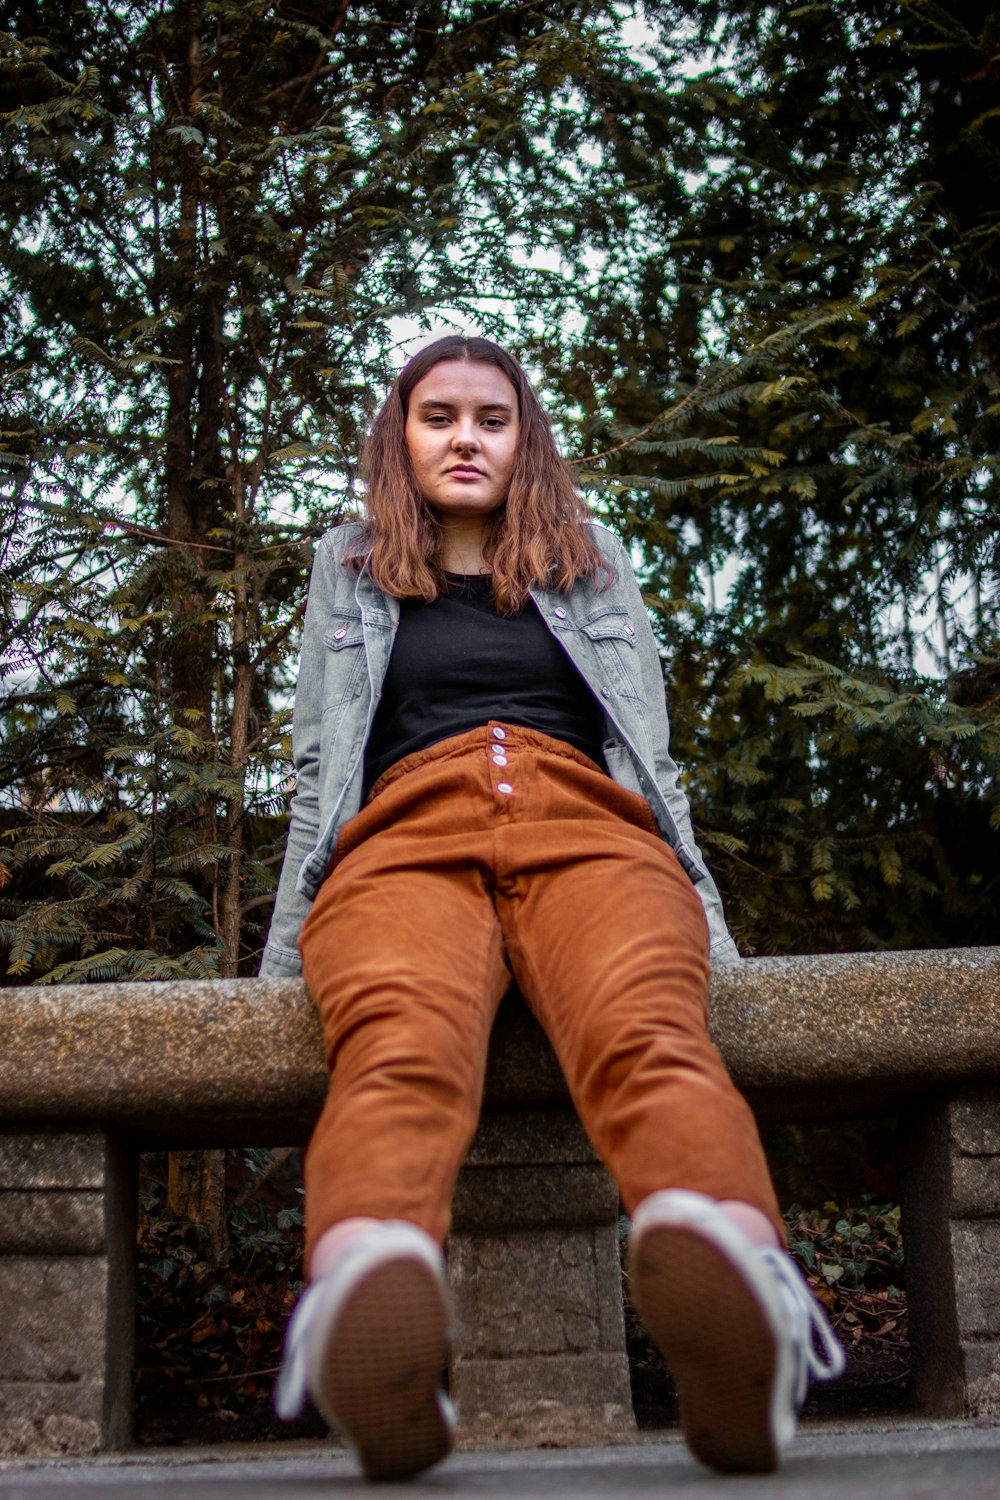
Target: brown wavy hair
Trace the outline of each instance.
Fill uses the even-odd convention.
[[[429,602],[441,595],[446,582],[439,562],[443,530],[417,487],[405,439],[409,395],[420,380],[438,363],[467,360],[496,366],[517,392],[520,426],[517,452],[506,501],[488,520],[483,554],[490,567],[497,608],[506,613],[524,606],[531,584],[568,592],[576,581],[588,578],[596,587],[607,586],[615,574],[584,526],[589,515],[555,443],[549,420],[522,368],[510,354],[486,338],[448,335],[423,348],[403,368],[373,422],[360,461],[365,487],[365,531],[351,550],[348,563],[359,571],[366,559],[378,588],[399,598],[421,598]]]

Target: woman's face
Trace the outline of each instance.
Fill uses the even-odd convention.
[[[405,428],[405,439],[417,485],[426,502],[440,521],[486,519],[505,502],[516,456],[519,433],[518,399],[514,387],[503,372],[492,364],[463,360],[438,363],[413,387],[409,398]]]

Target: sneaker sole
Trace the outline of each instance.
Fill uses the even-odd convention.
[[[399,1479],[416,1474],[442,1460],[452,1447],[452,1429],[438,1392],[448,1345],[449,1310],[443,1289],[430,1267],[415,1258],[402,1258],[377,1265],[353,1290],[330,1331],[311,1383],[315,1402],[332,1425],[343,1431],[356,1449],[367,1478],[377,1480]]]
[[[778,1466],[779,1455],[772,1431],[771,1407],[778,1353],[768,1317],[737,1267],[710,1240],[682,1226],[652,1226],[642,1234],[630,1260],[631,1295],[644,1327],[661,1349],[678,1386],[682,1424],[689,1448],[701,1461],[720,1472],[771,1472]]]

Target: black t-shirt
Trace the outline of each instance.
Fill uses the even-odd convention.
[[[514,614],[500,615],[495,607],[490,576],[445,574],[447,591],[432,602],[401,600],[399,624],[365,756],[364,796],[385,771],[405,756],[494,720],[531,728],[571,744],[603,767],[604,716],[599,704],[531,601]]]

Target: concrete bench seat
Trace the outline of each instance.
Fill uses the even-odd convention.
[[[233,981],[1,989],[0,1002],[0,1454],[91,1451],[128,1444],[130,1426],[136,1157],[141,1148],[304,1144],[326,1091],[319,1024],[299,981]],[[761,1119],[788,1121],[897,1118],[915,1399],[934,1414],[1000,1416],[1000,948],[760,959],[718,971],[712,982],[712,1030],[729,1068]],[[578,1125],[549,1045],[522,1003],[506,1001],[492,1038],[483,1121],[459,1182],[448,1262],[456,1303],[456,1349],[451,1376],[466,1428],[479,1436],[596,1440],[626,1432],[632,1422],[618,1270],[616,1193]]]

